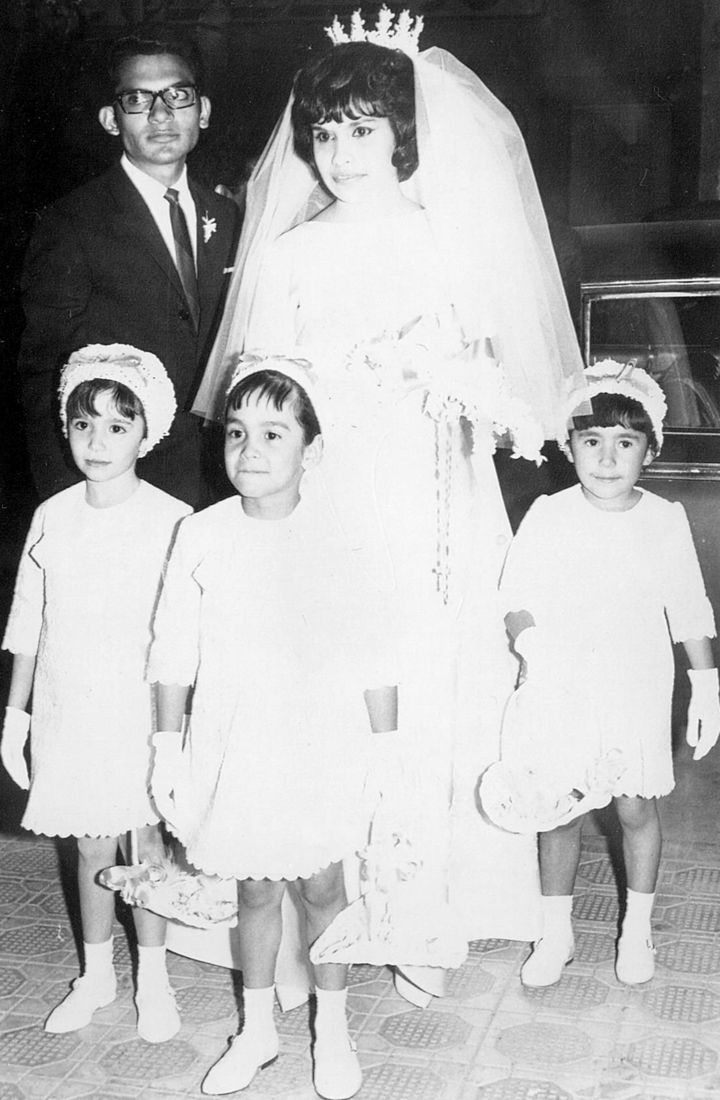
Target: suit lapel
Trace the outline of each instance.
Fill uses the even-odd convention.
[[[185,296],[179,275],[162,236],[145,202],[120,165],[116,165],[109,173],[109,188],[115,202],[114,213],[115,226],[118,234],[132,239],[136,246],[143,248],[154,260],[164,278],[172,284],[181,302],[185,304]]]
[[[224,268],[227,261],[227,234],[224,230],[223,206],[214,194],[189,181],[191,193],[196,207],[197,261],[198,284],[201,306],[201,334],[205,336],[212,321],[216,305],[219,299],[224,276]]]

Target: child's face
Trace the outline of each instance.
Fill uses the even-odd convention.
[[[305,469],[318,462],[321,451],[320,437],[305,445],[303,428],[296,418],[292,401],[287,401],[279,411],[269,399],[252,393],[238,410],[229,410],[225,425],[225,464],[228,477],[242,498],[246,513],[259,518],[281,518],[291,513],[299,501],[299,487]]]
[[[354,119],[344,115],[339,123],[331,120],[313,126],[313,150],[316,169],[325,187],[339,201],[351,203],[372,203],[396,197],[399,189],[397,170],[392,162],[397,140],[388,117],[362,116]]]
[[[608,427],[592,427],[582,430],[572,430],[569,441],[570,459],[574,464],[586,498],[599,509],[610,511],[622,511],[632,507],[637,496],[634,487],[644,467],[652,461],[653,455],[649,449],[647,436],[622,425]]]
[[[86,479],[91,482],[106,483],[130,474],[134,474],[135,463],[141,452],[145,434],[145,421],[141,415],[130,420],[119,412],[110,392],[99,393],[95,399],[96,415],[76,417],[68,422],[68,439],[75,464]]]

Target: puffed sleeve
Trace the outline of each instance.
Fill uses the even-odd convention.
[[[712,607],[707,597],[703,578],[688,519],[684,507],[678,501],[671,505],[671,522],[667,524],[665,529],[667,544],[663,549],[662,559],[665,567],[665,581],[667,588],[665,606],[668,623],[673,641],[678,642],[706,637],[714,637],[716,633]]]
[[[551,542],[548,538],[547,507],[549,497],[541,496],[531,506],[521,523],[511,543],[502,573],[500,585],[501,609],[504,614],[524,610],[532,612],[537,598],[538,581],[549,574],[543,559],[552,558]]]
[[[298,305],[293,260],[294,250],[288,234],[269,248],[262,266],[249,315],[245,348],[253,352],[279,353],[292,350],[297,343],[295,322]]]
[[[42,504],[35,512],[23,550],[17,575],[13,599],[2,647],[12,653],[33,656],[37,653],[44,609],[44,572],[38,556],[33,555],[43,538],[47,509]]]
[[[148,658],[147,679],[152,683],[191,685],[195,682],[199,661],[199,648],[201,589],[194,575],[201,559],[194,536],[193,516],[181,523],[167,566],[153,623],[153,637]]]

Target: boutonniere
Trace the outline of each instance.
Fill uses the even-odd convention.
[[[216,232],[217,226],[216,219],[209,217],[207,211],[202,217],[202,223],[204,242],[206,245],[212,236]]]

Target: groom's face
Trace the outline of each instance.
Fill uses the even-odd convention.
[[[175,166],[178,176],[188,154],[197,143],[200,129],[207,127],[210,115],[210,104],[208,98],[197,95],[193,106],[175,109],[168,107],[158,96],[149,112],[126,114],[118,102],[100,112],[100,121],[107,131],[120,136],[126,156],[142,171],[165,182]],[[181,58],[168,54],[154,55],[138,55],[127,60],[120,70],[116,93],[127,92],[139,89],[155,92],[176,86],[194,84],[193,73]]]

